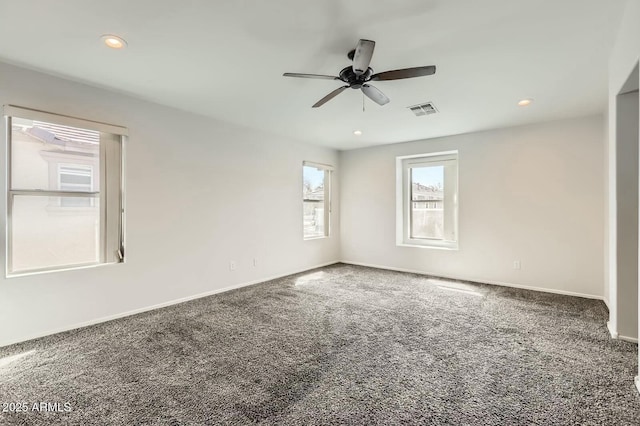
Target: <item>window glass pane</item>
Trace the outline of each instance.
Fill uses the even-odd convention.
[[[324,230],[324,202],[311,202],[305,201],[303,204],[303,212],[304,238],[322,237],[325,235]]]
[[[13,117],[12,122],[11,157],[11,189],[57,191],[55,190],[74,191],[92,191],[92,186],[99,189],[99,132],[43,122]]]
[[[325,170],[316,167],[304,166],[303,169],[303,218],[304,238],[308,238],[321,237],[325,236],[325,204],[324,200],[325,196]]]
[[[324,183],[325,171],[314,167],[304,166],[303,169],[303,198],[306,200],[310,199],[315,200],[324,200]]]
[[[443,239],[444,233],[444,166],[430,166],[428,167],[420,167],[410,168],[411,192],[411,229],[410,227],[411,238],[436,239]]]
[[[56,267],[99,262],[100,258],[100,213],[98,197],[63,197],[67,200],[73,198],[89,204],[90,208],[76,209],[59,208],[63,205],[62,197],[35,196],[13,195],[12,211],[11,245],[12,249],[12,271],[17,272],[36,268]]]

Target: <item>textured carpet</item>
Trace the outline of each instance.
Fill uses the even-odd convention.
[[[367,425],[421,424],[454,425],[640,425],[640,398],[632,382],[637,372],[637,345],[610,339],[606,328],[607,310],[600,301],[492,286],[440,281],[422,276],[339,264],[171,307],[0,349],[0,403],[25,403],[26,412],[0,413],[0,424],[51,425],[212,424],[284,424],[309,425],[332,424]]]

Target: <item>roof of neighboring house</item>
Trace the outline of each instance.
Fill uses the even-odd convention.
[[[59,126],[34,121],[34,125],[31,127],[21,125],[13,126],[13,130],[17,131],[35,141],[42,142],[46,146],[71,153],[81,153],[87,155],[97,155],[99,148],[99,132],[82,129],[78,129],[66,126]]]
[[[427,200],[443,200],[443,190],[441,187],[431,186],[426,186],[416,182],[412,183],[412,192],[414,199],[417,198]]]

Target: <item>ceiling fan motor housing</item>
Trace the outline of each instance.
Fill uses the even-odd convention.
[[[369,80],[373,74],[372,68],[368,67],[366,71],[362,75],[357,75],[354,71],[352,66],[349,66],[342,69],[339,74],[339,78],[346,83],[348,83],[350,88],[355,89],[360,89],[365,82],[369,81]]]

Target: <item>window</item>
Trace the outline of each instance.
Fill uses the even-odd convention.
[[[5,105],[4,110],[8,132],[7,237],[7,276],[124,261],[123,147],[126,129],[116,126]]]
[[[304,239],[320,238],[329,236],[330,228],[330,216],[331,206],[330,187],[332,167],[325,165],[307,162],[303,162],[303,233]]]
[[[62,191],[94,192],[93,181],[93,167],[80,165],[66,165],[60,164],[58,168],[58,189]],[[93,204],[93,198],[85,197],[60,197],[61,207],[91,207]]]
[[[397,157],[398,180],[397,197],[398,201],[397,210],[397,244],[457,249],[458,189],[457,179],[458,171],[457,151],[425,155],[402,157]]]

